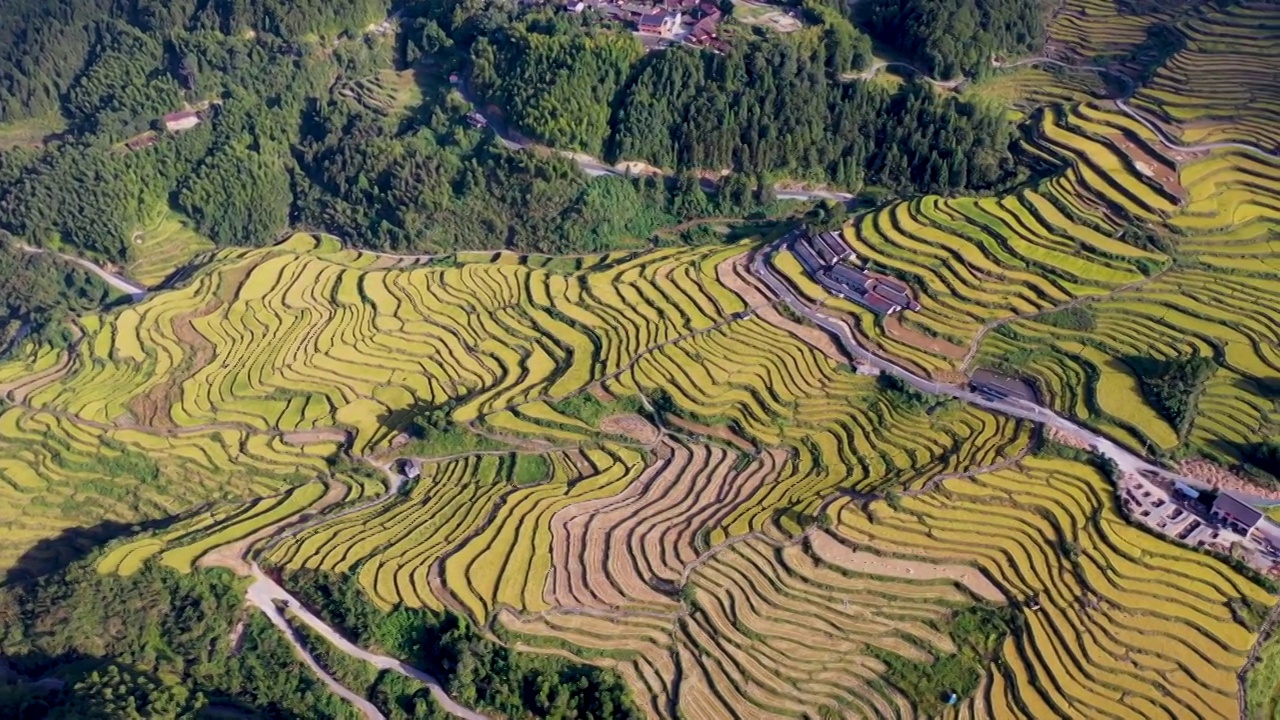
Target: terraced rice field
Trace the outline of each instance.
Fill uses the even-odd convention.
[[[1184,442],[1226,463],[1240,459],[1232,450],[1268,424],[1269,403],[1247,390],[1280,382],[1280,338],[1274,318],[1280,303],[1280,266],[1274,261],[1276,221],[1280,216],[1280,159],[1233,148],[1198,154],[1169,150],[1157,135],[1106,103],[1044,108],[1033,117],[1037,130],[1024,141],[1025,150],[1060,169],[1049,179],[1008,196],[975,199],[924,197],[863,215],[845,230],[846,241],[862,260],[904,275],[917,291],[922,310],[894,318],[904,329],[972,350],[962,356],[938,352],[859,310],[841,307],[816,288],[805,288],[782,259],[777,266],[800,292],[830,309],[852,310],[856,328],[871,347],[914,369],[939,375],[991,364],[1034,377],[1050,403],[1144,451],[1171,451]],[[1218,357],[1222,367],[1201,399],[1199,416],[1183,439],[1145,403],[1131,369],[1137,358],[1164,360],[1195,354]],[[1086,308],[1096,326],[1072,330],[1053,324],[1057,310],[1077,305]],[[1167,235],[1164,246],[1146,245],[1129,237],[1142,232]]]
[[[871,651],[883,651],[922,662],[956,650],[949,636],[937,629],[955,609],[974,603],[975,593],[964,583],[972,577],[961,567],[939,568],[937,577],[918,582],[889,573],[862,573],[868,566],[830,535],[816,532],[808,543],[779,546],[754,538],[726,546],[689,573],[691,613],[665,616],[655,612],[616,615],[605,620],[594,614],[566,610],[527,617],[504,611],[498,622],[531,649],[570,645],[592,661],[612,667],[636,687],[638,697],[649,699],[648,713],[655,716],[710,717],[807,717],[820,707],[859,717],[913,716],[911,702],[879,677],[884,666]],[[974,585],[987,592],[980,580]]]
[[[130,248],[130,256],[135,259],[125,268],[125,275],[147,287],[153,287],[162,282],[177,270],[185,266],[202,253],[212,251],[215,247],[214,243],[191,229],[186,222],[171,211],[163,211],[148,227],[134,234]]]
[[[1280,148],[1277,132],[1280,121],[1280,45],[1275,39],[1280,32],[1280,8],[1273,2],[1253,1],[1221,7],[1206,4],[1197,14],[1179,20],[1174,26],[1185,40],[1185,47],[1168,60],[1134,99],[1134,103],[1171,123],[1180,139],[1188,143],[1243,141],[1272,152]]]
[[[953,408],[923,419],[887,407],[868,378],[861,378],[774,324],[744,316],[746,301],[719,280],[718,269],[747,246],[654,252],[601,258],[572,273],[539,270],[530,263],[468,263],[447,269],[412,265],[388,268],[383,257],[344,250],[330,239],[299,236],[273,249],[221,251],[187,284],[110,315],[80,318],[81,341],[67,352],[34,346],[0,367],[0,390],[14,406],[2,416],[23,448],[5,455],[6,491],[26,513],[12,521],[36,542],[41,524],[57,514],[65,524],[111,516],[132,519],[170,516],[201,502],[248,501],[327,474],[326,462],[342,444],[356,457],[385,452],[420,408],[450,405],[455,424],[545,451],[596,443],[599,429],[552,406],[600,379],[618,397],[667,393],[676,412],[740,434],[749,447],[778,447],[758,459],[769,467],[728,474],[743,481],[716,517],[695,524],[714,541],[753,531],[790,532],[801,528],[829,492],[841,486],[867,490],[1013,455],[1028,443],[1028,428],[981,412]],[[572,484],[561,503],[615,495],[638,477],[659,475],[652,459],[620,446],[575,456],[574,471],[528,490],[505,488],[467,501],[483,504],[500,496],[508,511],[527,493],[533,509],[556,482]],[[40,469],[72,457],[28,448],[64,442],[64,434],[88,448],[104,436],[120,444],[138,484],[100,484],[105,503],[74,473]],[[535,608],[546,602],[535,568],[519,598],[498,596],[477,579],[464,604],[480,616],[502,603]],[[363,565],[371,589],[380,588],[380,601],[442,602],[426,588],[391,590],[374,565]],[[506,550],[482,550],[489,538],[479,538],[444,565],[447,575],[463,577],[473,548],[482,566]],[[550,550],[552,510],[540,520],[537,553]],[[717,477],[738,460],[717,449]],[[348,569],[373,551],[363,549],[333,567]],[[56,504],[59,491],[74,495],[55,511],[30,511]],[[378,535],[360,548],[376,548],[390,536]],[[184,569],[204,547],[176,561]],[[308,550],[304,562],[330,567]],[[460,542],[470,523],[444,541]]]
[[[650,717],[915,717],[926,714],[892,673],[898,661],[924,667],[962,652],[952,633],[957,616],[976,605],[1006,609],[1017,621],[951,717],[1222,717],[1236,713],[1236,677],[1256,637],[1229,609],[1228,600],[1276,601],[1225,564],[1141,532],[1118,516],[1110,482],[1089,465],[1034,454],[1038,432],[1029,424],[941,398],[909,404],[852,368],[830,337],[783,315],[747,270],[754,243],[564,258],[464,252],[447,265],[345,249],[333,238],[298,235],[273,248],[212,250],[168,218],[144,234],[132,276],[154,285],[199,253],[203,264],[180,284],[125,309],[77,318],[77,341],[65,350],[30,343],[0,365],[0,567],[34,573],[109,540],[98,569],[127,575],[152,562],[187,571],[252,543],[263,563],[352,574],[375,604],[460,612],[529,651],[567,655],[617,670]],[[1238,147],[1181,152],[1111,102],[1093,100],[1093,79],[1020,68],[973,92],[1024,103],[1020,151],[1046,169],[1044,177],[1003,195],[915,198],[855,216],[843,236],[861,262],[909,281],[922,307],[888,322],[822,291],[785,251],[770,260],[800,297],[846,318],[866,347],[912,370],[947,380],[986,365],[1033,377],[1046,403],[1149,455],[1191,449],[1223,461],[1276,426],[1280,359],[1280,159]],[[1070,0],[1052,19],[1054,50],[1089,58],[1134,52],[1118,69],[1138,73],[1149,27],[1166,22],[1190,41],[1131,101],[1185,140],[1274,141],[1272,6],[1171,4],[1147,15],[1123,14],[1109,0]],[[1146,401],[1135,368],[1142,362],[1197,356],[1217,360],[1189,428],[1176,428]],[[394,113],[404,99],[384,79],[346,88],[352,100]],[[399,456],[414,456],[422,474],[401,487],[388,470]],[[424,413],[448,428],[415,429]]]
[[[409,70],[399,72],[385,69],[370,77],[353,80],[343,80],[332,90],[336,95],[346,99],[364,108],[387,115],[400,113],[421,102],[422,94],[415,71]]]
[[[936,495],[902,499],[899,511],[880,500],[864,508],[845,501],[833,505],[836,533],[875,553],[977,567],[1011,598],[1038,597],[1042,609],[1025,613],[1026,629],[1006,642],[995,680],[970,702],[973,713],[1001,717],[1076,717],[1083,712],[1096,717],[1235,717],[1235,677],[1252,644],[1253,634],[1234,620],[1226,601],[1243,596],[1271,606],[1276,600],[1220,563],[1151,536],[1127,524],[1115,511],[1110,484],[1094,468],[1061,459],[1026,459],[1020,468],[944,482]],[[1068,543],[1077,551],[1067,556],[1059,549]]]
[[[1049,24],[1049,35],[1052,43],[1060,45],[1075,57],[1088,58],[1130,52],[1143,42],[1148,28],[1155,24],[1167,21],[1170,15],[1168,8],[1177,8],[1178,2],[1169,3],[1158,10],[1142,14],[1124,12],[1115,0],[1066,0],[1055,12]]]

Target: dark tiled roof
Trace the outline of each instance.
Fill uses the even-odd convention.
[[[828,231],[823,233],[818,236],[820,243],[825,246],[834,257],[838,257],[850,251],[849,248],[837,234]]]
[[[882,314],[889,314],[899,309],[899,306],[874,293],[869,293],[854,299],[875,312]]]
[[[860,291],[865,291],[870,277],[862,271],[843,264],[838,264],[833,268],[832,273],[835,278],[842,282],[855,287]]]
[[[1035,402],[1037,396],[1035,386],[1027,380],[998,373],[985,369],[979,369],[973,373],[970,379],[971,384],[981,389],[1003,393]]]
[[[1231,493],[1223,491],[1219,492],[1213,504],[1213,511],[1222,513],[1247,527],[1251,528],[1259,522],[1264,515],[1261,511],[1249,505],[1239,498]]]
[[[815,273],[827,264],[814,252],[814,248],[806,240],[799,240],[794,243],[793,248],[797,257],[807,272],[811,273]]]
[[[897,304],[906,307],[910,305],[912,301],[910,297],[894,288],[889,286],[882,282],[879,282],[874,290],[877,293]]]
[[[798,242],[806,243],[822,260],[825,265],[829,265],[835,262],[839,258],[836,254],[831,252],[830,248],[817,237],[810,237]]]
[[[902,281],[895,278],[883,276],[876,278],[882,283],[894,289],[898,292],[905,295],[908,294],[910,289],[908,285]]]

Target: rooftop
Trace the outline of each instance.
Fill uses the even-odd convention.
[[[1213,506],[1213,511],[1223,513],[1246,526],[1251,527],[1259,522],[1263,516],[1263,512],[1248,504],[1239,497],[1228,491],[1220,491],[1214,501]]]

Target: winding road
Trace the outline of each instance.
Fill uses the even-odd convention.
[[[150,293],[147,289],[88,260],[63,253],[48,251],[46,249],[34,247],[24,243],[19,243],[18,247],[26,252],[40,254],[49,252],[65,260],[76,264],[90,271],[109,285],[124,294],[128,295],[132,301],[136,302],[145,298]]]
[[[347,655],[371,664],[380,669],[393,671],[426,685],[437,703],[450,714],[465,720],[487,720],[485,716],[469,709],[454,701],[434,677],[394,658],[369,652],[350,642],[346,637],[312,613],[262,570],[255,562],[251,564],[254,582],[247,591],[247,600],[263,611],[277,628],[283,632],[305,663],[337,694],[350,702],[370,720],[384,720],[385,716],[368,700],[352,692],[323,670],[302,644],[277,603],[283,604],[297,619],[322,636],[337,649]]]
[[[869,351],[858,342],[847,324],[815,309],[795,295],[785,281],[776,274],[765,260],[775,247],[771,245],[757,250],[751,262],[752,273],[766,284],[773,294],[797,312],[836,338],[850,356],[882,372],[896,376],[918,389],[929,393],[948,396],[998,413],[1054,428],[1065,435],[1083,442],[1115,463],[1120,472],[1158,477],[1201,489],[1213,489],[1207,482],[1169,471],[1150,462],[1106,437],[1035,403],[1015,398],[995,398],[975,392],[964,386],[930,380]],[[1278,501],[1246,492],[1237,492],[1244,500],[1260,505],[1274,505]]]

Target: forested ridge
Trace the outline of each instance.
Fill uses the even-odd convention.
[[[524,134],[557,147],[603,153],[610,162],[637,160],[671,170],[732,171],[825,184],[856,191],[870,185],[905,193],[987,189],[1009,181],[1016,171],[1008,147],[1013,129],[1001,114],[952,97],[941,97],[924,84],[912,84],[899,91],[849,79],[849,73],[866,66],[870,58],[870,41],[835,10],[814,4],[812,20],[825,23],[787,36],[765,34],[732,38],[725,54],[680,47],[638,56],[632,37],[600,36],[580,27],[573,18],[527,18],[499,34],[500,41],[479,37],[469,53],[470,78],[477,93],[505,110],[508,121]],[[632,57],[627,73],[619,70]]]
[[[99,573],[93,568],[94,556],[37,581],[0,586],[0,708],[13,720],[164,718],[219,716],[283,717],[354,720],[356,711],[324,687],[262,613],[242,606],[245,582],[221,570],[182,574],[152,562],[130,577]],[[362,645],[399,657],[435,674],[461,703],[513,717],[608,719],[636,716],[626,687],[611,672],[550,656],[519,654],[482,636],[461,617],[400,608],[388,613],[371,606],[354,580],[302,571],[286,579],[300,600]],[[401,720],[451,717],[439,709],[426,687],[391,671],[380,672],[319,642],[311,648],[330,672],[355,686],[358,677],[369,687],[357,687],[390,719]]]
[[[156,208],[170,208],[188,217],[197,231],[224,246],[271,243],[290,226],[330,231],[362,246],[408,252],[501,247],[548,252],[600,251],[647,241],[657,229],[708,213],[740,216],[767,211],[772,201],[767,186],[778,180],[799,180],[853,190],[879,186],[898,193],[989,188],[1017,177],[1007,146],[1012,130],[1001,116],[913,85],[897,93],[846,79],[870,58],[870,42],[835,5],[806,4],[812,26],[787,37],[740,33],[724,55],[682,47],[645,55],[629,33],[609,33],[563,13],[433,0],[397,7],[399,31],[388,37],[363,33],[390,10],[369,0],[346,0],[338,4],[254,2],[135,2],[124,6],[88,0],[46,6],[32,2],[5,8],[7,45],[0,52],[0,119],[60,115],[68,130],[39,146],[0,151],[0,228],[28,241],[122,264],[130,258],[129,238]],[[451,71],[469,80],[469,89],[500,108],[511,126],[548,145],[599,154],[610,160],[639,160],[680,172],[735,170],[723,191],[708,196],[698,182],[588,178],[562,158],[507,150],[487,130],[471,128],[464,117],[470,107],[446,81]],[[411,105],[390,109],[340,96],[334,89],[394,68],[411,77],[420,97]],[[164,133],[158,118],[183,107],[200,108],[205,122],[181,134]],[[156,131],[154,146],[128,152],[123,142]]]
[[[863,0],[857,9],[867,18],[868,26],[877,36],[906,54],[921,68],[941,78],[978,75],[988,71],[994,58],[1033,53],[1043,44],[1045,32],[1044,4],[1036,1],[1018,0]]]

